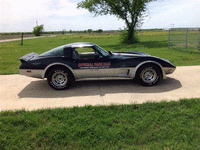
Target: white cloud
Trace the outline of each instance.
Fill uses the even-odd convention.
[[[48,9],[46,5],[46,2],[48,1],[42,0],[37,0],[33,1],[27,0],[29,1],[24,0],[20,0],[18,1],[12,0],[6,1],[4,0],[3,3],[2,15],[2,19],[3,23],[19,23],[27,20],[29,21],[30,19],[41,18],[46,17],[46,13],[45,13]]]
[[[199,12],[200,5],[200,1],[198,0],[193,0],[189,1],[185,0],[175,0],[177,1],[169,0],[165,0],[167,1],[155,2],[152,3],[148,5],[149,8],[150,15],[151,16],[147,17],[145,24],[143,26],[143,28],[149,28],[150,26],[154,28],[170,28],[173,23],[174,25],[174,27],[200,27],[200,10]]]
[[[54,15],[61,17],[69,17],[82,16],[88,14],[88,11],[83,9],[77,9],[77,3],[69,1],[70,0],[53,0],[57,2],[53,4],[56,4],[53,7],[55,8],[50,11],[49,10],[49,14]]]
[[[113,16],[101,16],[95,17],[86,10],[84,9],[77,9],[77,3],[82,0],[17,0],[0,0],[0,32],[31,32],[36,24],[36,20],[40,24],[44,24],[44,28],[46,31],[55,30],[69,29],[76,30],[86,30],[92,28],[93,30],[100,29],[106,30],[123,28],[125,25],[123,21],[119,20]],[[169,28],[173,23],[175,27],[193,27],[195,26],[200,27],[200,0],[157,0],[159,1],[152,2],[148,5],[150,16],[146,18],[142,27],[143,28]]]
[[[84,15],[89,14],[86,10],[82,9],[77,9],[76,7],[77,3],[71,2],[67,0],[33,0],[35,1],[29,0],[17,0],[19,1],[13,0],[3,0],[1,3],[2,8],[0,12],[1,14],[1,24],[0,22],[1,31],[14,31],[18,30],[17,26],[20,25],[27,24],[28,22],[32,25],[31,30],[30,27],[25,27],[25,29],[22,28],[21,30],[29,30],[31,31],[33,26],[35,26],[37,20],[40,24],[53,23],[51,18],[59,18],[66,17],[64,18],[71,17],[75,17]]]

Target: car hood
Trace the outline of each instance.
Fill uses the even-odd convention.
[[[175,67],[175,65],[168,60],[166,59],[161,58],[147,54],[147,53],[135,51],[129,51],[127,52],[112,52],[112,57],[115,58],[119,58],[123,60],[124,59],[128,59],[140,57],[144,57],[142,58],[146,57],[146,60],[151,60],[161,62],[159,63],[164,62],[169,64],[173,67]]]
[[[143,52],[135,51],[128,51],[126,52],[112,52],[113,57],[114,56],[125,57],[132,57],[145,56],[151,56],[148,54]]]

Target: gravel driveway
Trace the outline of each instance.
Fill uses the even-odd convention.
[[[158,85],[151,87],[144,87],[140,85],[135,83],[131,80],[97,80],[93,81],[89,80],[85,81],[79,81],[74,84],[70,89],[62,91],[57,91],[50,88],[45,80],[36,79],[20,75],[0,75],[0,111],[5,110],[24,109],[28,110],[32,110],[44,108],[65,107],[81,106],[90,105],[100,105],[123,104],[142,103],[148,101],[174,100],[178,100],[182,98],[200,98],[200,66],[186,66],[178,67],[173,74],[169,75],[167,79],[161,81]]]

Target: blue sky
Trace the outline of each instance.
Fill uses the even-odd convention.
[[[108,30],[114,30],[123,29],[125,26],[124,22],[120,20],[113,16],[100,16],[96,17],[84,9],[77,9],[76,7],[78,2],[82,0],[20,0],[0,0],[0,32],[31,32],[36,24],[36,20],[40,24],[44,24],[44,30],[47,31],[75,30],[84,30],[91,29],[95,30],[99,29]],[[145,13],[148,15],[145,19],[143,25],[139,28],[146,29],[160,28],[183,27],[200,27],[200,0],[159,0],[149,3],[147,7],[148,11]]]

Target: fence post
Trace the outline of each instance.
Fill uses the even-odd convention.
[[[169,27],[169,31],[168,44],[168,50],[170,47],[170,29]]]
[[[23,45],[23,35],[24,33],[22,31],[21,38],[21,45]]]

